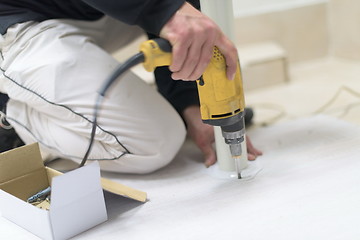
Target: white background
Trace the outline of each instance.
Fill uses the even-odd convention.
[[[236,17],[242,16],[259,14],[269,12],[279,11],[283,10],[288,9],[320,3],[327,2],[330,0],[233,0],[234,13]]]

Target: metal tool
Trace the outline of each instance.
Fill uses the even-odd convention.
[[[41,201],[44,200],[50,195],[51,191],[51,187],[50,186],[48,187],[47,188],[40,191],[28,198],[27,201],[29,203],[31,203],[41,200]]]

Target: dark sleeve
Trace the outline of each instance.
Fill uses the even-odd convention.
[[[171,77],[171,72],[168,67],[159,67],[154,71],[157,87],[159,92],[165,97],[182,117],[183,110],[187,107],[193,105],[199,105],[199,100],[196,82],[194,81],[189,81],[173,80]]]
[[[158,90],[171,104],[177,111],[181,116],[184,109],[189,106],[194,105],[200,105],[199,99],[196,82],[194,81],[189,81],[173,80],[171,77],[171,72],[168,67],[157,67],[154,72],[156,82]],[[199,0],[190,0],[186,2],[190,2],[195,8],[200,9],[200,5]],[[156,35],[148,33],[148,36],[150,39],[158,37]]]
[[[6,112],[5,109],[6,104],[9,99],[8,95],[4,94],[0,92],[0,111],[4,112],[4,113]]]
[[[138,25],[148,32],[154,34],[158,35],[160,31],[165,24],[182,5],[184,4],[185,0],[82,0],[88,4],[107,15],[108,15],[128,24],[133,25]]]

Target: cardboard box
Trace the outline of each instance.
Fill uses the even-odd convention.
[[[76,235],[107,220],[107,213],[104,198],[103,189],[119,195],[139,201],[146,202],[146,193],[100,177],[100,171],[99,164],[95,162],[67,173],[63,174],[53,169],[44,166],[37,143],[25,146],[0,154],[0,209],[2,216],[13,222],[43,239],[67,239]],[[51,185],[51,204],[49,210],[41,209],[27,202],[28,197]]]

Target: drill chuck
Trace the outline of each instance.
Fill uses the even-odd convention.
[[[245,129],[244,121],[243,116],[240,120],[231,125],[221,126],[222,134],[224,138],[226,144],[228,144],[230,148],[230,152],[233,157],[238,157],[242,155],[242,151],[241,144],[244,141]]]
[[[229,144],[230,150],[230,152],[233,158],[237,158],[241,156],[242,155],[242,151],[241,142],[234,144]]]

